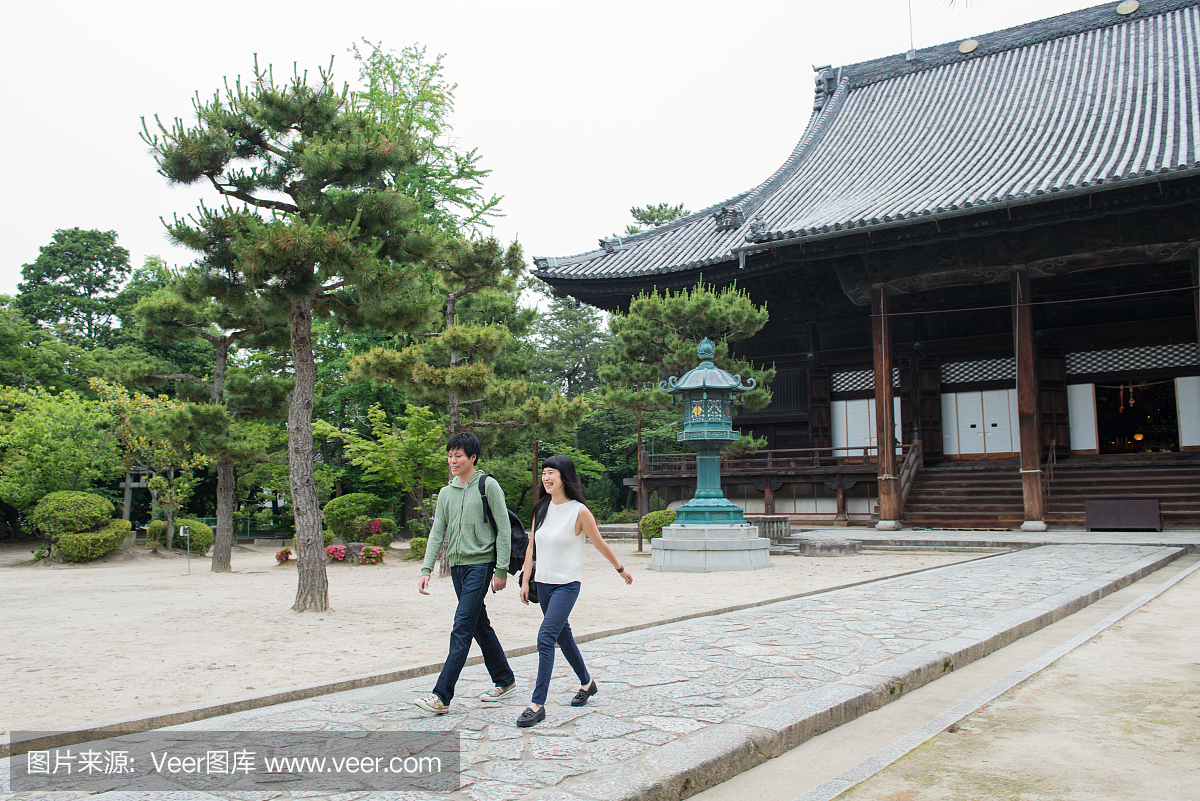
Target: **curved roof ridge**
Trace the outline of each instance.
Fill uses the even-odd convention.
[[[615,235],[621,244],[637,244],[664,235],[687,225],[705,220],[714,213],[727,206],[738,203],[754,190],[746,190],[729,198],[677,219],[635,234],[625,236]],[[590,260],[608,252],[603,247],[567,256],[532,256],[535,267],[542,268],[567,265]]]
[[[1016,26],[911,51],[915,57],[910,59],[905,52],[843,66],[841,70],[853,89],[958,62],[1041,44],[1045,42],[1144,19],[1197,5],[1200,0],[1142,0],[1135,11],[1122,15],[1116,11],[1117,5],[1111,1],[1104,4]],[[974,40],[978,46],[965,54],[959,50],[961,43]]]
[[[848,81],[842,81],[839,74],[838,85],[833,94],[818,114],[814,114],[801,139],[783,164],[769,177],[750,192],[733,207],[742,212],[748,220],[752,212],[758,209],[773,190],[799,168],[811,151],[820,143],[829,127],[830,123],[841,107],[849,90]]]

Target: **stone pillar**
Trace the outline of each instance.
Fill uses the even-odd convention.
[[[1022,480],[1025,519],[1021,526],[1024,531],[1046,531],[1042,473],[1040,467],[1040,430],[1037,411],[1038,395],[1036,364],[1032,326],[1032,309],[1030,305],[1030,284],[1028,275],[1022,267],[1012,272],[1012,290],[1017,398],[1020,450],[1020,472]]]
[[[888,317],[888,299],[880,286],[871,291],[876,422],[880,519],[876,526],[877,530],[896,530],[900,529],[899,490],[895,454],[891,347]]]

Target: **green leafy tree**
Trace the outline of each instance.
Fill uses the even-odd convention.
[[[22,267],[23,281],[18,284],[17,308],[32,322],[57,330],[60,338],[67,343],[89,348],[111,346],[113,337],[112,325],[117,313],[117,291],[130,270],[128,251],[116,244],[117,233],[74,228],[55,231],[50,243],[41,247],[37,260]]]
[[[357,44],[350,49],[359,66],[359,76],[365,88],[351,95],[353,108],[371,116],[386,128],[407,131],[410,137],[411,159],[391,177],[395,185],[420,202],[423,214],[451,236],[487,223],[496,215],[500,197],[481,194],[482,182],[491,172],[480,168],[478,150],[461,151],[452,146],[449,118],[453,111],[456,85],[446,81],[443,70],[443,53],[429,61],[424,46],[408,46],[398,52],[363,38],[361,50]]]
[[[113,418],[104,405],[71,391],[54,394],[41,387],[26,389],[10,387],[0,389],[0,499],[22,511],[30,510],[48,493],[60,491],[86,491],[94,488],[109,478],[120,465],[116,438],[112,429]]]
[[[406,174],[414,160],[412,135],[369,114],[323,69],[312,83],[304,73],[281,85],[256,65],[252,82],[236,83],[206,102],[197,99],[195,125],[157,123],[157,133],[143,132],[162,174],[173,184],[206,183],[228,203],[215,209],[204,206],[188,220],[176,220],[167,227],[176,241],[201,253],[197,268],[202,293],[236,309],[235,295],[270,305],[274,315],[288,322],[293,385],[288,414],[290,484],[298,553],[297,611],[328,610],[328,585],[323,554],[320,509],[314,475],[312,419],[317,371],[312,342],[314,318],[335,317],[347,326],[396,330],[413,325],[427,314],[425,267],[442,247],[442,233],[423,219],[421,204],[393,182],[396,176]]]
[[[626,234],[631,235],[640,233],[651,228],[655,228],[691,213],[681,204],[673,206],[667,203],[660,203],[641,207],[631,207],[630,213],[638,224],[629,224],[626,229]]]
[[[128,392],[119,385],[98,378],[92,380],[91,386],[111,415],[122,462],[120,471],[126,474],[135,466],[146,471],[153,505],[166,521],[167,527],[165,546],[170,551],[175,529],[175,516],[191,495],[196,484],[195,471],[210,461],[195,447],[193,431],[181,428],[180,417],[187,413],[187,404],[162,395],[154,397]]]
[[[345,451],[352,463],[363,469],[366,475],[387,486],[398,487],[410,497],[414,508],[420,509],[426,492],[438,488],[444,483],[446,472],[445,455],[441,442],[441,426],[427,407],[411,406],[393,422],[388,422],[388,416],[381,405],[375,404],[367,411],[372,436],[364,437],[351,432],[335,431],[327,424],[314,426],[317,434],[339,439],[345,443]]]
[[[52,392],[70,389],[79,392],[88,393],[87,379],[101,370],[105,352],[91,351],[61,341],[45,329],[37,328],[12,306],[12,298],[0,295],[0,385],[29,389],[40,387]]]

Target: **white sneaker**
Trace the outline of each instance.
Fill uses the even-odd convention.
[[[446,714],[450,708],[436,694],[432,693],[414,700],[415,705],[425,710],[438,715]]]
[[[480,696],[480,700],[486,702],[497,702],[515,692],[516,684],[514,683],[504,687],[495,686],[485,692]]]

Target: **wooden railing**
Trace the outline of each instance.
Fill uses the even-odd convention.
[[[1043,475],[1043,498],[1049,498],[1051,491],[1051,485],[1053,480],[1054,468],[1057,464],[1056,449],[1056,440],[1052,439],[1046,457],[1046,466]]]
[[[743,457],[722,457],[721,467],[722,473],[776,473],[784,471],[872,464],[877,462],[877,448],[873,446],[856,446],[852,447],[765,450]],[[643,458],[647,477],[695,473],[695,454],[648,454]],[[907,444],[899,448],[902,458],[911,449]]]
[[[923,449],[918,439],[914,447],[910,447],[906,454],[899,473],[900,509],[902,513],[908,495],[923,464]]]

